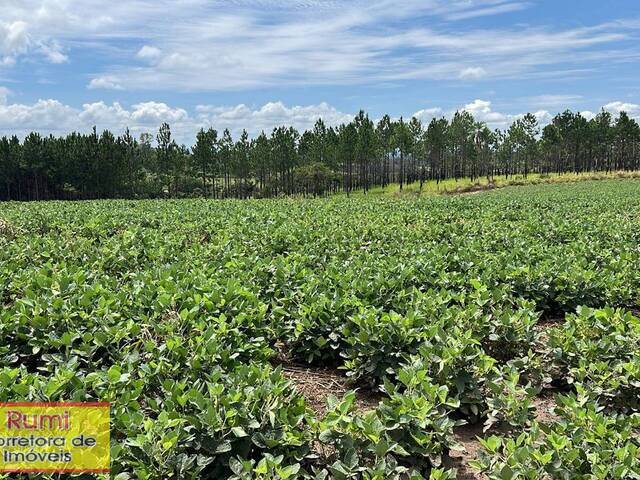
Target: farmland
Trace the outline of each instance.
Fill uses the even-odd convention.
[[[373,196],[235,201],[171,200],[11,203],[0,205],[0,401],[103,401],[112,403],[112,471],[117,480],[181,478],[240,479],[378,479],[529,478],[603,479],[640,478],[640,180],[624,179],[500,189],[474,196],[413,198]],[[460,455],[462,431],[479,436],[477,453]]]

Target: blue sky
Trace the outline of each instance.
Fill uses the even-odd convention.
[[[640,3],[636,0],[453,0],[128,0],[3,0],[0,15],[0,134],[22,134],[30,130],[56,134],[89,129],[94,125],[119,132],[127,125],[136,133],[155,130],[162,121],[170,122],[179,139],[189,144],[199,127],[230,128],[235,134],[245,127],[253,134],[285,123],[308,129],[319,116],[333,125],[347,120],[361,108],[377,119],[386,112],[395,117],[416,115],[427,123],[432,116],[450,115],[457,109],[467,109],[492,127],[503,128],[525,111],[535,112],[542,124],[565,107],[581,111],[588,116],[604,107],[615,113],[623,109],[640,118]]]

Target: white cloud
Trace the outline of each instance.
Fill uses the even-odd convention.
[[[191,113],[185,109],[153,101],[138,103],[127,107],[117,102],[109,104],[102,101],[84,104],[81,108],[76,108],[52,99],[38,101],[32,104],[7,104],[7,97],[11,92],[4,87],[0,87],[0,135],[14,135],[23,136],[32,130],[45,134],[63,135],[73,131],[88,132],[95,125],[99,131],[108,129],[119,135],[127,127],[138,137],[143,131],[155,134],[161,123],[168,122],[177,141],[189,145],[194,142],[196,132],[201,128],[213,127],[221,131],[228,128],[236,139],[245,127],[252,137],[264,131],[269,135],[274,127],[292,125],[300,131],[312,128],[317,119],[322,118],[326,124],[335,126],[353,120],[353,115],[341,111],[326,103],[302,106],[288,106],[280,102],[270,102],[257,108],[242,104],[233,106],[199,105]],[[525,113],[508,113],[496,111],[490,101],[477,99],[457,109],[469,111],[479,121],[486,122],[489,127],[507,129],[514,120],[522,117]],[[417,111],[413,116],[421,120],[425,125],[434,117],[452,117],[455,111],[435,107]],[[609,103],[603,107],[616,115],[623,110],[640,119],[640,105],[618,101]],[[541,127],[550,122],[552,114],[544,109],[533,112]],[[584,111],[583,115],[588,118],[590,112]]]
[[[316,121],[321,117],[327,125],[337,125],[350,122],[354,115],[344,113],[324,102],[317,105],[287,107],[281,102],[270,102],[259,108],[254,110],[243,104],[232,107],[221,107],[202,105],[197,107],[198,117],[201,123],[213,125],[220,129],[227,128],[238,133],[245,127],[253,136],[263,130],[268,134],[273,128],[284,125],[292,125],[300,130],[311,129]]]
[[[11,67],[15,65],[16,61],[14,57],[10,56],[1,56],[0,59],[0,67]]]
[[[71,107],[67,106],[56,100],[48,99],[50,100],[39,100],[35,103],[31,105],[19,104],[0,104],[0,133],[10,135],[16,134],[22,135],[28,131],[37,131],[45,134],[50,132],[55,133],[68,132],[76,127],[77,111]]]
[[[434,118],[442,117],[444,114],[443,108],[436,107],[430,108],[419,110],[411,116],[414,117],[421,121],[423,124],[427,124]]]
[[[552,121],[553,116],[549,111],[543,110],[538,110],[540,111],[533,112],[533,114],[536,118],[537,121],[540,126],[542,126],[546,125]]]
[[[161,124],[163,122],[174,123],[180,123],[188,120],[189,116],[186,110],[179,108],[173,109],[164,103],[152,102],[146,102],[134,105],[131,114],[131,120],[136,124],[149,125],[153,126]]]
[[[68,61],[68,57],[63,53],[61,48],[57,41],[51,41],[45,40],[45,37],[39,38],[36,31],[36,41],[30,31],[30,25],[26,19],[21,19],[10,22],[4,22],[0,21],[0,66],[10,66],[14,64],[16,58],[32,50],[39,53],[51,63],[58,64]]]
[[[507,115],[493,111],[491,107],[491,102],[479,99],[477,99],[472,102],[465,105],[462,109],[472,114],[477,121],[485,122],[491,125],[503,125],[507,123],[509,119]]]
[[[99,131],[108,129],[118,134],[128,127],[136,135],[145,132],[155,133],[162,122],[170,123],[175,139],[190,146],[193,142],[197,131],[201,128],[213,127],[221,131],[228,128],[236,138],[245,127],[252,136],[258,135],[263,130],[269,135],[273,128],[283,125],[291,125],[300,130],[311,128],[319,117],[329,125],[336,125],[350,121],[354,116],[339,111],[326,103],[315,105],[289,107],[280,102],[271,102],[255,109],[245,105],[229,106],[218,106],[204,105],[198,106],[193,114],[182,108],[172,107],[164,103],[151,101],[135,104],[128,108],[117,102],[109,104],[102,101],[84,104],[81,108],[75,108],[54,100],[40,100],[33,104],[7,104],[1,100],[4,90],[0,90],[0,135],[15,135],[23,136],[32,130],[45,134],[63,135],[73,131],[88,132],[95,125]]]
[[[459,79],[478,79],[487,76],[487,72],[484,68],[480,67],[469,67],[462,70],[459,75]]]
[[[197,119],[190,117],[186,110],[179,108],[172,108],[163,103],[151,102],[136,104],[127,109],[117,102],[110,105],[102,102],[84,104],[80,109],[65,105],[58,101],[50,100],[40,100],[33,104],[0,104],[0,135],[25,135],[31,131],[37,131],[43,134],[63,135],[73,131],[88,132],[95,125],[99,131],[107,129],[119,134],[128,126],[134,134],[138,135],[143,132],[155,133],[162,122],[169,122],[177,140],[190,144],[197,129],[201,126]]]
[[[104,128],[111,128],[111,126],[126,127],[131,118],[130,112],[124,109],[120,103],[116,102],[111,105],[108,105],[101,101],[89,104],[84,104],[82,110],[78,114],[78,118],[85,126],[100,125],[110,125]]]
[[[528,8],[531,4],[530,2],[506,2],[498,5],[483,7],[485,8],[480,8],[464,10],[446,15],[445,18],[449,20],[461,20],[485,16],[497,15],[499,14],[508,13],[521,10]]]
[[[87,87],[89,89],[104,89],[119,90],[123,90],[124,88],[114,80],[109,77],[99,77],[91,80]]]
[[[559,69],[584,75],[585,61],[605,70],[609,62],[633,59],[639,52],[633,41],[637,25],[629,21],[568,29],[524,26],[513,27],[465,28],[449,22],[516,11],[533,6],[533,2],[500,0],[344,0],[232,0],[183,0],[138,0],[127,2],[110,2],[107,10],[102,0],[3,0],[0,34],[0,65],[9,66],[22,55],[36,54],[51,62],[63,62],[77,50],[90,49],[101,56],[101,66],[89,80],[93,89],[101,84],[141,90],[209,91],[291,85],[380,83],[405,79],[467,80],[477,78],[520,78],[557,75]],[[47,54],[42,45],[58,46]]]
[[[60,46],[54,43],[50,45],[44,44],[40,45],[40,50],[51,63],[56,64],[66,63],[69,60],[67,56],[61,52]]]
[[[636,104],[617,101],[604,105],[604,110],[608,111],[613,114],[616,115],[623,111],[629,114],[629,116],[636,118],[640,117],[640,105]]]
[[[29,37],[27,33],[27,23],[21,20],[18,20],[10,23],[0,22],[0,52],[8,56],[13,56],[25,52],[29,44]]]
[[[65,63],[68,61],[68,57],[60,52],[58,51],[50,51],[46,53],[47,57],[51,62],[51,63],[58,64]]]
[[[138,51],[137,56],[138,58],[147,59],[151,60],[156,59],[161,56],[162,52],[159,48],[147,45],[145,45]]]
[[[546,95],[541,95],[530,97],[526,99],[527,103],[537,106],[567,108],[583,99],[582,95],[560,94],[544,94]]]
[[[435,117],[444,117],[451,119],[456,111],[466,111],[472,114],[477,121],[486,123],[489,128],[494,129],[507,129],[516,119],[524,117],[525,113],[503,113],[494,110],[490,101],[479,99],[475,99],[474,101],[461,106],[459,108],[446,111],[440,108],[432,108],[416,112],[413,116],[418,118],[425,124]],[[532,112],[541,127],[552,121],[552,114],[546,110],[540,110]]]
[[[539,74],[553,65],[560,65],[564,69],[580,61],[584,49],[625,39],[625,30],[618,28],[614,31],[584,28],[566,31],[547,31],[540,29],[451,31],[405,25],[397,30],[392,23],[383,29],[375,28],[392,13],[386,9],[384,17],[373,7],[363,7],[358,12],[345,7],[336,12],[329,11],[322,20],[287,16],[285,21],[267,22],[252,13],[220,15],[196,20],[192,24],[169,27],[170,34],[156,40],[165,57],[149,64],[110,68],[109,73],[123,85],[133,89],[171,88],[183,90],[215,90],[253,88],[268,85],[295,84],[340,84],[385,82],[400,79],[458,79],[501,78],[525,75],[534,72]],[[475,61],[492,66],[490,72],[479,66],[474,66]],[[600,52],[602,60],[606,60],[606,53]]]
[[[12,92],[7,88],[2,86],[0,86],[0,105],[3,105],[7,103],[7,100],[9,96]]]

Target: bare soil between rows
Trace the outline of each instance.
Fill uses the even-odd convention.
[[[355,390],[356,396],[355,407],[360,411],[367,411],[375,409],[384,396],[380,393],[358,388],[339,370],[282,363],[284,377],[291,381],[299,394],[303,396],[309,406],[320,419],[327,414],[327,398],[331,395],[341,398],[344,394],[351,390]],[[457,441],[464,447],[464,451],[452,451],[449,456],[444,462],[446,468],[453,468],[457,470],[457,478],[463,480],[483,479],[468,463],[477,457],[477,453],[482,447],[478,438],[493,434],[507,433],[498,429],[493,429],[488,432],[483,432],[483,423],[473,425],[464,425],[456,428],[454,434]],[[550,423],[556,420],[557,416],[552,412],[556,405],[552,392],[544,392],[540,396],[536,397],[533,402],[536,409],[536,419],[542,423]],[[519,432],[511,432],[517,435]]]
[[[293,383],[298,393],[303,396],[309,406],[320,419],[327,414],[327,398],[332,394],[339,399],[350,390],[356,390],[355,407],[362,412],[375,409],[383,397],[381,393],[357,389],[343,373],[339,370],[287,364],[282,365],[284,376]]]
[[[324,417],[327,413],[327,398],[331,395],[340,398],[349,391],[354,390],[356,394],[355,406],[357,410],[362,412],[375,409],[383,398],[382,393],[360,388],[351,381],[341,370],[316,367],[294,363],[285,358],[281,357],[279,363],[282,367],[284,376],[293,384],[297,392],[304,397],[311,410],[320,418]],[[458,427],[454,430],[454,435],[457,441],[464,449],[463,451],[452,451],[449,456],[444,459],[444,467],[457,469],[457,478],[463,480],[475,480],[485,478],[468,464],[477,457],[477,452],[483,448],[478,439],[493,434],[504,434],[509,432],[499,427],[492,427],[490,431],[484,432],[482,422],[474,425],[469,424]],[[532,400],[536,411],[536,420],[541,423],[550,424],[559,418],[553,413],[556,404],[553,390],[544,390],[541,394]],[[564,318],[555,317],[542,319],[537,325],[541,335],[539,347],[544,348],[548,341],[548,330],[557,327],[562,324]],[[520,432],[511,430],[511,434],[517,436]]]

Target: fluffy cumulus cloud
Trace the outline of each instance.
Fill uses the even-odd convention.
[[[149,45],[145,45],[137,52],[137,57],[143,59],[157,59],[162,55],[162,51],[158,48]]]
[[[507,123],[508,116],[502,113],[496,112],[492,110],[490,101],[477,99],[472,102],[464,106],[463,110],[467,111],[473,115],[476,120],[492,125],[501,125]]]
[[[614,117],[618,115],[622,112],[626,112],[630,116],[640,122],[640,105],[632,103],[627,102],[615,101],[616,102],[611,102],[603,106],[602,110],[606,111],[612,114]],[[585,110],[580,112],[582,116],[589,120],[596,118],[597,112]]]
[[[516,120],[523,117],[526,113],[505,113],[494,110],[491,101],[478,99],[454,109],[446,110],[437,107],[420,110],[412,115],[426,124],[432,120],[430,119],[443,117],[451,119],[456,111],[466,111],[472,114],[476,121],[483,122],[493,129],[506,129]],[[532,112],[541,126],[548,124],[552,118],[552,114],[546,110],[538,110]]]
[[[442,108],[438,107],[429,108],[420,110],[414,113],[413,116],[425,124],[429,123],[433,118],[438,118],[444,116],[444,112]]]
[[[623,111],[627,113],[632,117],[640,119],[640,105],[638,104],[617,101],[606,104],[603,109],[615,115],[616,115]]]
[[[75,108],[54,100],[40,100],[33,104],[7,104],[6,98],[10,92],[4,87],[0,87],[0,135],[25,135],[31,131],[37,131],[43,134],[63,135],[72,131],[89,131],[94,125],[99,130],[109,129],[119,134],[127,127],[136,135],[146,132],[154,134],[163,122],[169,123],[176,139],[188,145],[192,144],[196,133],[201,128],[213,127],[220,130],[228,128],[235,137],[245,128],[253,137],[263,131],[269,133],[273,128],[283,125],[292,125],[300,130],[311,128],[320,117],[329,125],[336,125],[350,121],[354,116],[339,111],[326,103],[306,106],[287,106],[280,102],[270,102],[259,108],[252,108],[246,105],[226,106],[200,105],[191,113],[182,108],[176,108],[160,102],[145,102],[132,105],[128,108],[117,102],[109,104],[102,101],[84,104],[81,108]]]
[[[0,134],[23,136],[32,130],[45,134],[63,135],[73,131],[88,132],[94,125],[100,130],[109,129],[119,133],[128,127],[136,134],[148,131],[154,133],[162,122],[168,122],[176,127],[176,132],[184,141],[188,141],[196,126],[185,110],[172,108],[162,103],[150,102],[137,104],[127,109],[117,102],[110,105],[102,102],[84,104],[81,108],[75,108],[55,100],[39,100],[32,104],[10,104],[0,101]]]
[[[89,104],[84,104],[82,109],[78,114],[78,119],[85,125],[107,125],[128,126],[131,119],[131,112],[123,108],[120,103],[116,102],[108,106],[105,102],[101,101]]]
[[[341,112],[324,102],[318,105],[286,107],[282,102],[270,102],[258,109],[254,110],[244,105],[240,105],[232,107],[219,107],[202,105],[197,107],[199,121],[204,124],[220,125],[233,131],[239,131],[246,127],[252,135],[262,131],[269,133],[274,127],[285,125],[293,125],[300,130],[312,128],[316,121],[321,118],[329,125],[337,125],[351,121],[354,116]]]
[[[163,122],[168,122],[177,141],[191,146],[199,129],[212,127],[221,131],[228,128],[236,138],[245,128],[253,138],[263,131],[269,134],[273,128],[284,125],[293,126],[301,131],[311,128],[320,117],[326,124],[336,126],[353,120],[353,114],[343,112],[327,103],[303,106],[288,106],[281,102],[271,102],[256,108],[242,104],[231,106],[199,105],[192,111],[162,103],[152,101],[137,103],[127,107],[118,102],[108,103],[101,101],[83,104],[81,108],[72,107],[54,99],[40,100],[32,104],[9,103],[12,92],[5,87],[0,86],[0,135],[14,135],[23,136],[32,131],[48,134],[61,135],[74,131],[89,132],[94,125],[99,131],[107,129],[119,134],[127,127],[137,136],[144,132],[154,134]],[[434,118],[444,117],[451,118],[457,110],[465,110],[473,114],[477,121],[485,122],[490,128],[507,129],[513,121],[522,117],[525,113],[506,113],[495,110],[489,100],[478,99],[449,110],[437,107],[422,109],[412,114],[426,125]],[[603,108],[617,115],[621,111],[626,111],[640,120],[640,105],[616,101],[606,104]],[[533,112],[542,127],[551,121],[552,115],[548,110],[540,110]],[[591,112],[581,112],[590,119]]]
[[[189,120],[189,116],[185,109],[178,108],[174,109],[163,103],[153,102],[146,102],[133,105],[133,110],[131,114],[131,119],[135,124],[150,125],[158,125],[163,122],[179,124]]]
[[[27,131],[37,131],[43,133],[56,133],[67,132],[76,128],[77,114],[76,110],[56,100],[48,99],[50,100],[39,100],[35,103],[30,105],[20,104],[0,104],[0,132],[7,135],[18,134],[23,134]]]

